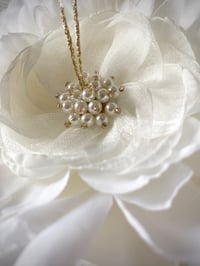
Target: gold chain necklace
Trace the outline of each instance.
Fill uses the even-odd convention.
[[[63,110],[67,116],[65,126],[68,128],[72,126],[87,128],[94,126],[107,127],[109,123],[110,117],[116,114],[120,114],[121,110],[116,102],[120,92],[123,92],[125,88],[122,86],[117,87],[114,83],[114,78],[113,76],[107,79],[103,79],[97,71],[92,75],[84,71],[82,65],[82,58],[80,36],[80,28],[78,12],[77,0],[72,0],[73,13],[73,17],[75,25],[75,32],[76,40],[74,45],[65,14],[65,9],[61,0],[58,0],[60,11],[60,15],[62,22],[73,66],[78,81],[73,83],[71,82],[66,82],[64,92],[60,94],[55,94],[58,101],[57,107]]]

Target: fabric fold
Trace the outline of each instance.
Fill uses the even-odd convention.
[[[71,265],[75,265],[76,261],[81,258],[86,250],[88,245],[93,238],[97,230],[104,220],[112,204],[111,198],[106,196],[98,195],[93,197],[70,212],[62,219],[39,235],[24,251],[19,258],[15,264],[15,266],[24,266],[28,264],[31,266],[38,265],[38,263],[44,266],[55,266],[56,264],[60,266]],[[37,256],[33,255],[37,253]]]

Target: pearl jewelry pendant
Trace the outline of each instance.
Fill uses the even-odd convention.
[[[84,85],[80,86],[78,82],[74,83],[67,82],[63,92],[55,95],[58,100],[57,107],[61,109],[66,115],[65,125],[67,128],[72,127],[90,128],[96,126],[104,128],[108,126],[110,121],[114,115],[117,115],[121,113],[121,109],[118,105],[117,100],[120,95],[120,93],[124,91],[125,87],[121,86],[119,87],[114,84],[114,77],[103,79],[96,71],[94,75],[90,75],[84,71],[83,76]]]

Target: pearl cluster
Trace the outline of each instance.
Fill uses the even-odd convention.
[[[67,117],[65,124],[66,127],[77,126],[84,128],[88,128],[96,125],[100,127],[105,127],[108,125],[110,117],[121,113],[121,110],[118,105],[116,101],[120,93],[124,91],[125,88],[123,86],[117,87],[114,83],[114,77],[107,79],[102,79],[96,71],[92,77],[86,72],[83,73],[84,86],[80,86],[78,83],[73,83],[67,82],[63,93],[55,95],[59,102],[57,107],[61,109],[66,113]]]

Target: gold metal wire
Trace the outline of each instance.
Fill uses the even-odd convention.
[[[58,0],[58,1],[60,8],[60,15],[62,22],[64,30],[65,35],[67,40],[68,47],[70,51],[71,58],[73,66],[81,88],[84,86],[83,71],[82,64],[82,60],[80,36],[80,26],[78,15],[78,11],[77,0],[72,0],[73,14],[73,16],[75,24],[76,46],[74,45],[71,33],[70,32],[67,20],[65,13],[65,9],[63,4],[61,0]]]
[[[77,56],[78,59],[79,69],[80,74],[83,75],[82,62],[81,44],[80,35],[80,27],[79,18],[78,20],[79,16],[78,11],[77,0],[73,0],[72,2],[74,18],[75,23],[76,39]]]

